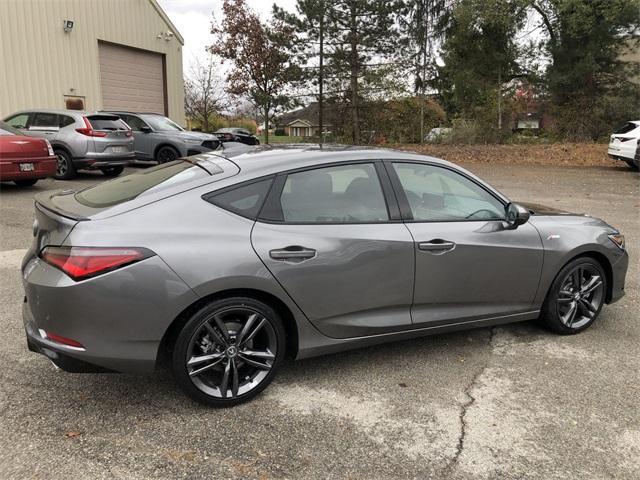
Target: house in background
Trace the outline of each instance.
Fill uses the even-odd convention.
[[[183,39],[156,0],[0,0],[0,64],[3,72],[0,90],[0,119],[18,110],[31,109],[124,110],[165,114],[181,125],[185,124],[182,60]]]
[[[297,110],[280,115],[274,119],[275,131],[279,131],[288,136],[303,137],[320,136],[320,128],[318,122],[318,103],[314,102],[308,106]],[[333,127],[323,120],[323,129],[324,133],[330,132]]]

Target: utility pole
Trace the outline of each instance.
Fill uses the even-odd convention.
[[[498,69],[498,92],[497,99],[498,121],[498,130],[501,131],[502,129],[502,122],[501,101],[501,64]]]
[[[324,24],[324,18],[325,14],[324,5],[324,0],[322,0],[320,6],[321,10],[319,24],[319,84],[318,107],[318,112],[319,134],[320,138],[319,142],[321,146],[324,140],[323,135],[323,46]]]

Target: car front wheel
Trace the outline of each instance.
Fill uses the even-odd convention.
[[[173,349],[172,368],[178,383],[185,392],[197,401],[215,407],[228,407],[250,400],[263,390],[272,380],[283,358],[285,351],[285,332],[279,315],[268,305],[247,297],[233,297],[212,302],[202,308],[190,317],[178,335]]]
[[[545,325],[552,331],[559,334],[573,334],[581,332],[591,326],[598,316],[604,303],[607,284],[606,276],[602,266],[598,261],[590,257],[580,257],[568,263],[558,274],[549,291],[543,307],[541,318]]]
[[[174,161],[180,156],[178,151],[172,147],[168,146],[164,146],[157,151],[155,159],[160,164],[169,162]]]

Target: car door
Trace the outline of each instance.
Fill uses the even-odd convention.
[[[36,112],[32,115],[28,130],[28,135],[41,138],[45,138],[52,143],[56,140],[59,131],[60,119],[59,114],[48,112]]]
[[[387,167],[403,213],[415,244],[416,271],[414,296],[412,310],[412,322],[418,326],[431,326],[512,315],[518,317],[534,310],[533,303],[537,290],[543,262],[543,246],[537,230],[529,222],[512,230],[505,221],[505,203],[471,177],[456,169],[434,164],[402,162],[387,162]]]
[[[413,241],[409,232],[400,220],[397,206],[382,164],[373,161],[319,167],[278,175],[251,235],[254,249],[271,273],[317,328],[326,335],[337,338],[356,337],[405,329],[411,326],[410,309],[412,298],[414,267]]]
[[[141,118],[133,115],[122,114],[118,114],[124,122],[128,124],[132,131],[134,139],[134,149],[137,159],[147,160],[153,158],[153,144],[156,143],[152,141],[151,132],[143,132],[142,127],[150,127]]]

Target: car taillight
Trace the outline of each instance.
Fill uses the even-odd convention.
[[[46,143],[47,148],[49,156],[55,156],[55,154],[51,144],[47,139],[44,139]]]
[[[76,129],[77,132],[87,136],[94,137],[105,137],[107,136],[107,132],[101,131],[95,131],[92,126],[88,119],[84,116],[83,119],[85,124],[85,128],[80,128]]]
[[[132,130],[128,129],[127,131],[126,129],[125,136],[128,137],[132,137],[133,133],[132,135]]]
[[[142,248],[76,247],[56,247],[48,246],[43,249],[40,256],[45,262],[59,269],[76,281],[93,277],[134,263],[154,255],[150,250]]]
[[[44,338],[54,342],[60,344],[78,349],[85,350],[84,346],[79,342],[75,340],[67,338],[57,334],[40,329],[39,334]]]

